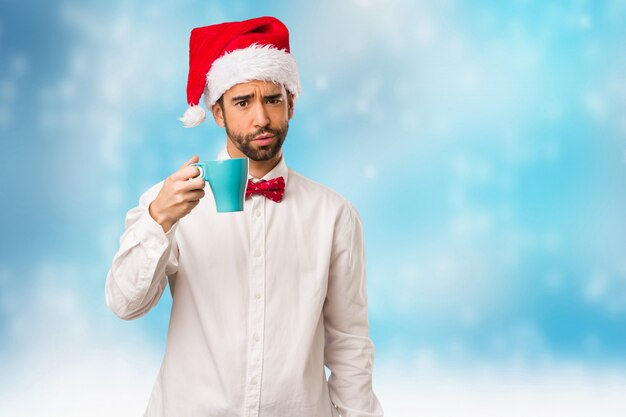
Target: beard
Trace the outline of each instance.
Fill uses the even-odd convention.
[[[224,119],[226,132],[228,136],[239,150],[250,159],[257,161],[265,161],[270,160],[276,156],[280,151],[285,140],[288,131],[289,123],[287,122],[283,125],[277,128],[269,128],[271,127],[262,128],[255,132],[245,135],[230,130]],[[253,138],[263,134],[271,134],[276,138],[272,144],[260,146],[253,146]]]

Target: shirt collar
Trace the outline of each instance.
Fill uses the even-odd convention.
[[[287,184],[288,174],[288,170],[287,166],[285,162],[284,152],[280,160],[276,166],[264,176],[261,179],[266,180],[282,176],[285,182],[285,186]],[[226,147],[224,147],[218,154],[217,158],[218,160],[231,159]],[[249,172],[248,179],[253,179],[254,182],[258,181],[258,179],[254,178]]]

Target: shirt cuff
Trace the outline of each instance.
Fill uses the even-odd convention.
[[[155,221],[146,209],[143,214],[143,215],[136,225],[136,233],[141,240],[147,242],[151,242],[155,250],[159,247],[165,247],[171,244],[174,238],[179,221],[175,222],[167,233],[165,233],[161,225]]]

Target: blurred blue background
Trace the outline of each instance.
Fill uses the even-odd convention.
[[[626,388],[626,193],[626,1],[447,1],[369,0],[301,2],[203,1],[27,1],[1,0],[0,5],[0,212],[2,223],[0,267],[0,415],[141,415],[163,352],[171,301],[168,292],[149,315],[133,323],[119,320],[104,305],[104,281],[123,229],[124,216],[148,187],[166,177],[194,154],[211,160],[225,143],[224,132],[210,121],[194,129],[183,129],[176,118],[184,113],[189,31],[196,26],[274,14],[290,27],[292,52],[298,61],[303,88],[284,149],[288,166],[344,194],[361,212],[366,234],[371,332],[376,347],[375,388],[388,415],[597,415],[625,415],[623,393]]]

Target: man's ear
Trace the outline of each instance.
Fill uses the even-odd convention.
[[[212,112],[214,119],[216,123],[219,127],[224,127],[225,125],[224,120],[224,116],[223,111],[219,103],[216,103],[212,105]]]
[[[288,120],[291,120],[292,116],[293,118],[294,110],[294,96],[291,92],[287,94],[288,98]]]

